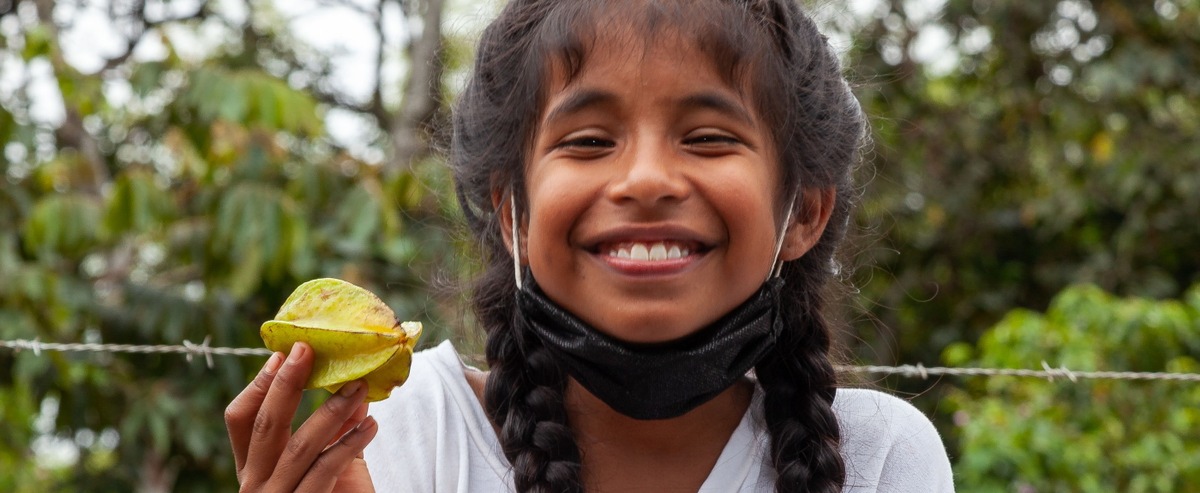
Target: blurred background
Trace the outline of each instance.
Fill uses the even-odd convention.
[[[424,347],[450,337],[469,352],[482,340],[464,306],[464,283],[476,268],[441,153],[443,124],[469,65],[474,38],[501,3],[489,0],[0,0],[0,341],[176,345],[208,339],[211,346],[260,348],[259,328],[297,284],[315,277],[341,277],[378,292],[402,318],[425,320]],[[813,4],[812,10],[839,51],[871,121],[873,136],[860,177],[865,196],[843,273],[843,359],[848,364],[1031,368],[1195,373],[1200,366],[1200,0],[856,0]],[[213,356],[213,365],[177,354],[0,350],[0,491],[70,491],[207,492],[237,488],[221,413],[265,361],[265,357]],[[911,399],[936,422],[950,451],[960,492],[1200,492],[1200,382],[942,377],[867,377],[867,383]],[[303,406],[310,410],[325,397],[312,393]]]

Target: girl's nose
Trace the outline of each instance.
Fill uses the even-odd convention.
[[[674,154],[667,143],[635,145],[625,157],[623,165],[619,167],[619,175],[615,177],[609,189],[609,198],[615,202],[635,202],[640,206],[650,208],[666,203],[682,201],[691,193],[691,189],[680,165],[680,157]]]

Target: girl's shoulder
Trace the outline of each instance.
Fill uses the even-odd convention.
[[[839,388],[832,407],[839,419],[839,424],[847,426],[853,430],[862,430],[894,437],[909,434],[914,426],[930,433],[937,433],[928,417],[906,400],[878,390],[858,388]]]
[[[912,491],[945,492],[953,491],[952,473],[946,450],[937,430],[928,417],[906,400],[880,391],[854,388],[839,388],[833,406],[840,427],[842,454],[847,467],[847,491],[852,491],[856,482],[864,480],[878,486],[889,485],[888,491]]]

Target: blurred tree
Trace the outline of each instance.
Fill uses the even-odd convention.
[[[1194,382],[1097,380],[1072,382],[1065,379],[1053,381],[1004,377],[972,381],[964,389],[953,391],[945,402],[953,414],[961,447],[955,473],[965,489],[976,492],[1044,491],[1103,492],[1194,492],[1200,482],[1200,388]],[[1027,367],[1029,361],[1044,360],[1077,371],[1117,368],[1130,371],[1200,372],[1200,337],[1200,284],[1194,287],[1180,300],[1155,301],[1142,298],[1116,298],[1089,284],[1069,288],[1053,299],[1045,315],[1023,309],[1012,310],[980,339],[977,348],[963,342],[946,349],[945,362],[952,365],[981,365],[987,367]]]
[[[366,21],[379,48],[369,99],[355,98],[333,77],[332,56],[297,41],[283,15],[266,2],[112,1],[105,10],[82,2],[20,1],[0,18],[0,150],[5,154],[0,174],[0,339],[169,345],[207,340],[214,346],[261,347],[257,329],[299,282],[321,276],[341,277],[376,291],[405,318],[426,320],[426,344],[442,339],[457,316],[455,299],[438,296],[428,288],[470,266],[455,257],[461,246],[446,225],[456,215],[446,173],[430,149],[443,108],[445,75],[464,60],[442,32],[443,1],[315,2],[316,14],[339,8]],[[121,355],[86,353],[15,353],[0,351],[0,403],[6,430],[0,442],[0,491],[223,491],[237,485],[220,412],[262,363],[261,359],[221,358],[212,370],[176,355]],[[105,17],[120,38],[121,51],[87,72],[68,61],[81,25]],[[324,117],[332,111],[363,126],[361,141],[346,149],[331,138]],[[384,70],[388,58],[408,66],[402,81]],[[162,57],[135,56],[141,45],[161,46]]]
[[[1200,228],[1194,227],[1200,199],[1200,146],[1194,144],[1200,121],[1200,6],[1195,0],[1029,2],[1013,0],[958,0],[915,2],[879,2],[866,14],[844,17],[837,29],[856,34],[849,56],[865,109],[873,117],[872,178],[860,218],[869,233],[857,281],[874,323],[862,325],[854,335],[858,355],[874,360],[934,361],[950,341],[975,339],[1013,306],[1044,310],[1054,294],[1071,284],[1088,282],[1122,295],[1177,297],[1200,277]]]

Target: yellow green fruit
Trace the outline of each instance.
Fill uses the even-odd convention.
[[[363,377],[368,385],[367,402],[385,399],[394,387],[401,385],[407,378],[414,348],[422,330],[421,322],[398,322],[392,310],[370,291],[340,279],[324,278],[302,283],[287,299],[274,319],[263,324],[259,332],[267,348],[273,351],[289,352],[295,342],[302,341],[312,347],[314,354],[313,369],[305,388],[324,388],[333,393],[345,383]]]

